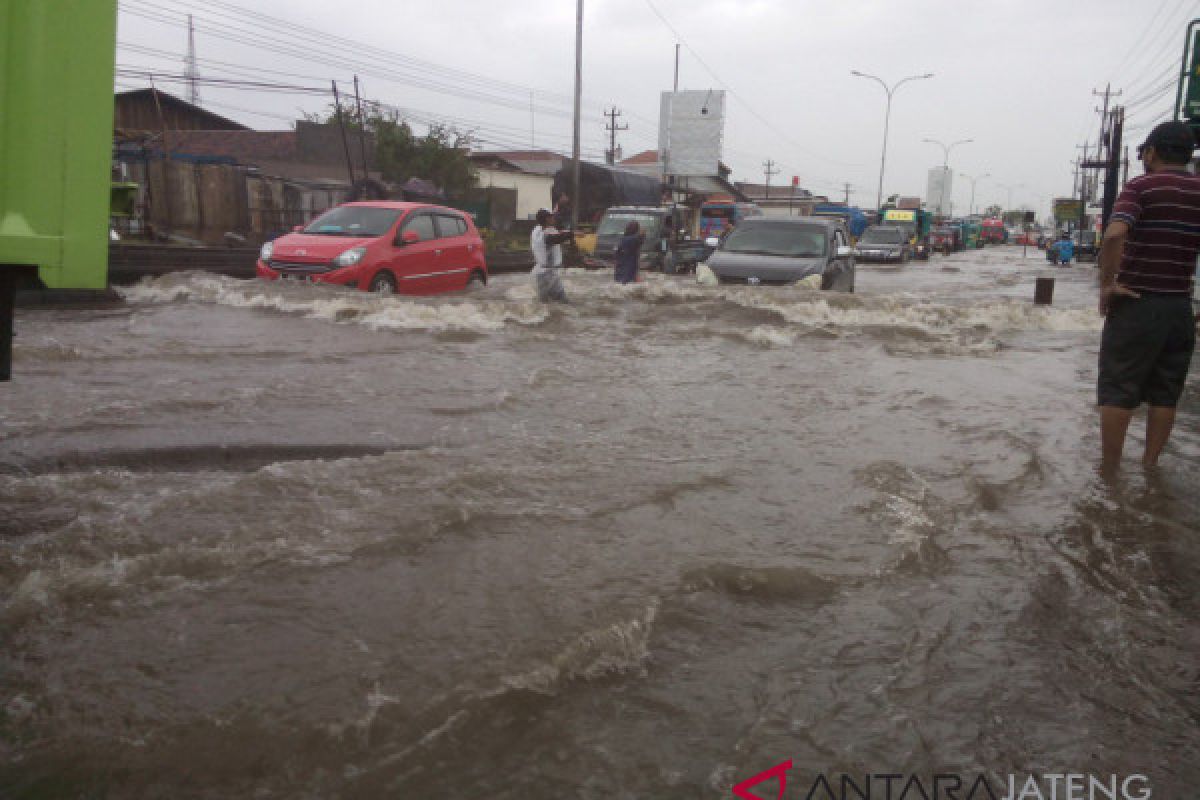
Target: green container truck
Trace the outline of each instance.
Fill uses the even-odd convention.
[[[102,289],[106,286],[110,200],[116,0],[5,0],[0,3],[0,381],[10,378],[14,296],[18,286],[54,289]]]

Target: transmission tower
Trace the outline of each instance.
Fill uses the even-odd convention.
[[[193,16],[188,14],[188,43],[185,74],[188,85],[188,99],[191,104],[199,105],[199,95],[197,85],[198,73],[195,50],[194,37]]]

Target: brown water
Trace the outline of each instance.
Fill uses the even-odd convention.
[[[1135,466],[1143,423],[1135,421],[1123,476],[1100,480],[1093,387],[1098,331],[1091,267],[1058,270],[1054,307],[1033,307],[1033,278],[1047,268],[1037,252],[998,248],[894,268],[861,265],[853,297],[769,287],[706,288],[662,275],[625,289],[598,274],[570,273],[568,308],[533,304],[527,276],[500,276],[480,292],[417,300],[181,274],[133,288],[116,308],[21,312],[13,382],[0,388],[0,797],[179,798],[728,798],[733,784],[790,758],[801,773],[1145,773],[1157,798],[1195,798],[1200,781],[1200,499],[1200,382],[1193,374],[1171,446],[1155,474]]]

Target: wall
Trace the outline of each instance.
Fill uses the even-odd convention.
[[[247,244],[257,244],[309,221],[325,210],[343,201],[350,188],[345,184],[307,184],[259,174],[242,166],[222,164],[200,164],[184,161],[169,161],[153,157],[147,161],[126,161],[128,179],[139,184],[136,215],[141,222],[147,223],[159,234],[172,234],[208,244],[226,244],[226,234],[231,233],[244,238]]]

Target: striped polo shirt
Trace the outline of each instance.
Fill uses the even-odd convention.
[[[1127,183],[1116,201],[1111,219],[1124,221],[1132,228],[1126,241],[1117,280],[1120,285],[1136,290],[1155,293],[1190,294],[1200,248],[1200,178],[1179,168],[1138,176]]]

